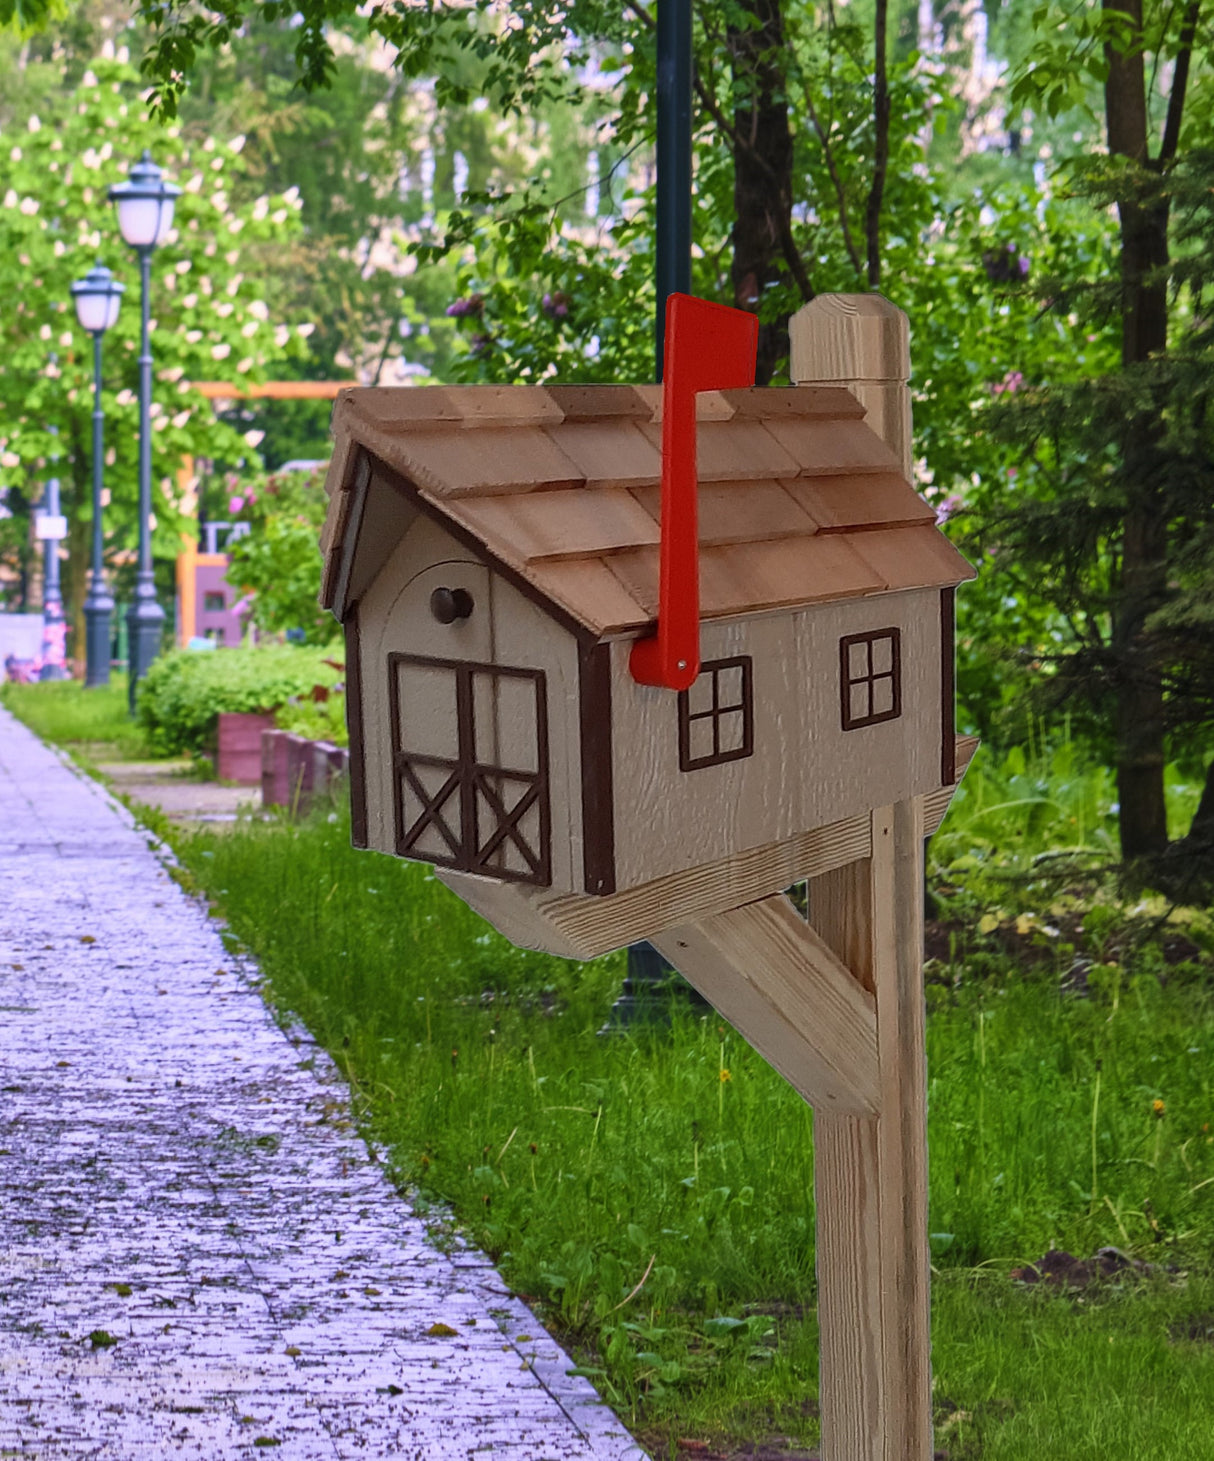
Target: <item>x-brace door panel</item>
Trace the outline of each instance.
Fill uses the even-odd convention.
[[[549,886],[551,882],[551,842],[546,681],[542,671],[397,653],[389,656],[397,851],[399,855],[506,880]]]

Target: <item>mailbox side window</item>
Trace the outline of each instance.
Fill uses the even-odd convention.
[[[840,641],[840,677],[842,730],[849,731],[895,719],[900,716],[902,706],[900,629],[891,627],[843,637]]]
[[[685,772],[721,764],[750,756],[753,751],[753,662],[749,655],[703,662],[700,674],[689,690],[680,692],[678,700],[679,767]]]

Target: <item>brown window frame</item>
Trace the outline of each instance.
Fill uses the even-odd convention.
[[[712,674],[712,702],[709,710],[692,713],[690,706],[690,691],[680,691],[678,698],[678,738],[680,771],[686,772],[724,764],[749,757],[754,752],[753,656],[741,655],[701,663],[699,676]],[[693,757],[690,746],[692,721],[712,720],[714,750],[710,755]],[[739,704],[721,705],[720,700],[720,671],[740,667],[742,674],[742,698]],[[741,712],[743,733],[741,747],[732,750],[720,751],[722,717]]]
[[[880,629],[844,636],[840,640],[840,679],[842,728],[845,732],[883,723],[900,718],[902,710],[901,641],[900,627],[890,626]],[[872,712],[874,684],[889,679],[892,683],[892,704],[889,710],[877,713]],[[891,667],[889,671],[873,672],[872,645],[880,640],[889,640],[891,647]],[[852,690],[858,685],[868,685],[869,715],[857,717],[852,715]],[[851,671],[851,649],[857,645],[865,645],[867,649],[867,674],[852,677]]]

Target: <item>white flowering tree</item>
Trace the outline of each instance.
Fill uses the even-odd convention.
[[[233,181],[242,172],[241,137],[188,142],[179,129],[149,121],[138,76],[121,53],[100,58],[74,91],[65,87],[36,114],[22,117],[0,132],[0,479],[10,551],[20,545],[23,516],[50,475],[58,475],[70,524],[65,582],[70,609],[79,621],[91,528],[92,340],[77,325],[69,287],[100,259],[128,286],[122,312],[104,342],[107,556],[124,566],[136,539],[138,424],[139,283],[136,259],[122,242],[107,192],[146,147],[182,190],[172,231],[154,258],[152,280],[154,552],[163,565],[179,552],[193,512],[194,484],[181,471],[190,458],[255,459],[258,436],[217,420],[213,407],[192,385],[197,381],[256,382],[286,357],[303,353],[310,324],[291,324],[277,317],[275,265],[298,228],[298,196],[291,193],[231,204]]]

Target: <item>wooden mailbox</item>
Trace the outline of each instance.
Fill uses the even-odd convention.
[[[814,1107],[823,1452],[828,1461],[927,1461],[931,1454],[922,945],[923,840],[939,822],[972,744],[956,740],[953,723],[953,600],[957,584],[973,575],[911,486],[906,317],[879,296],[821,296],[791,320],[793,388],[711,390],[696,396],[700,610],[699,673],[685,691],[638,683],[629,669],[634,643],[654,632],[659,596],[662,387],[554,386],[347,390],[335,404],[322,601],[346,627],[353,837],[357,845],[433,863],[441,879],[517,945],[584,959],[648,938]],[[808,924],[782,891],[808,878]]]

